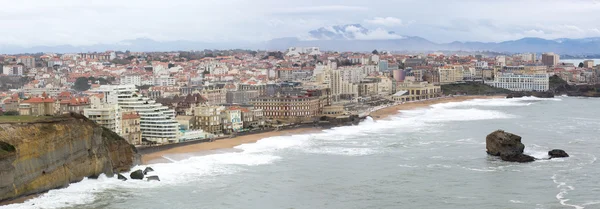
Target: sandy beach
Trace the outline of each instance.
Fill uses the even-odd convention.
[[[212,142],[201,143],[178,147],[143,155],[142,160],[142,164],[165,163],[171,162],[169,159],[183,159],[195,156],[211,154],[211,151],[215,151],[234,148],[236,146],[249,143],[254,143],[261,139],[276,136],[303,134],[321,131],[317,128],[299,128],[297,129],[293,129],[253,134],[231,138],[223,139]],[[388,107],[373,112],[369,115],[376,120],[384,119],[388,116],[398,114],[398,111],[403,110],[407,110],[426,107],[435,104],[450,102],[459,102],[467,100],[476,99],[505,98],[502,96],[457,96],[455,97],[449,97],[432,100],[428,100],[406,103]]]
[[[210,142],[201,143],[178,147],[161,151],[143,155],[141,160],[143,164],[148,164],[170,162],[169,160],[162,156],[171,156],[168,158],[183,158],[207,154],[211,154],[207,151],[223,149],[230,149],[242,144],[253,143],[265,138],[276,136],[294,135],[318,132],[321,129],[315,128],[295,128],[297,129],[292,129],[253,134],[218,140]]]
[[[423,108],[431,105],[443,103],[454,102],[460,102],[468,100],[479,99],[506,98],[502,95],[498,95],[496,96],[463,96],[447,97],[431,100],[426,100],[414,102],[410,102],[393,106],[387,107],[373,112],[369,115],[375,120],[379,120],[384,119],[389,116],[398,114],[398,111],[403,110],[409,110],[419,108]]]

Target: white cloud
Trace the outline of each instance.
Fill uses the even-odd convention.
[[[275,9],[275,13],[278,14],[297,14],[316,13],[337,12],[344,12],[361,11],[365,11],[369,9],[366,7],[351,6],[339,5],[327,5],[325,6],[321,6],[299,7],[293,7],[287,8]]]
[[[378,28],[374,30],[370,30],[369,32],[365,33],[356,33],[355,35],[355,39],[360,40],[383,40],[396,39],[400,39],[405,38],[401,36],[396,34],[390,33],[386,30],[381,28]]]
[[[405,24],[401,19],[393,17],[374,17],[376,18],[364,20],[366,21],[365,22],[372,24],[378,25],[389,26],[401,26]]]
[[[358,0],[283,1],[279,0],[221,0],[217,1],[177,0],[176,3],[158,0],[114,0],[92,1],[68,0],[19,0],[0,6],[0,45],[10,44],[27,46],[72,44],[79,45],[102,43],[116,43],[123,40],[147,37],[158,41],[185,40],[208,42],[241,41],[257,42],[280,37],[296,37],[323,26],[363,23],[373,28],[383,27],[364,34],[358,34],[354,38],[368,39],[399,36],[387,33],[384,29],[395,31],[399,34],[423,37],[436,42],[467,41],[505,41],[524,37],[559,38],[578,38],[600,36],[600,27],[597,22],[600,17],[600,5],[598,1],[582,0],[565,1],[561,0],[488,0],[484,1],[466,0],[447,1],[427,0],[374,0],[370,1]],[[409,20],[419,16],[417,23]]]

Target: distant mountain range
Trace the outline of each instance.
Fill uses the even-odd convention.
[[[285,50],[290,47],[309,47],[316,46],[325,51],[370,51],[374,49],[393,51],[425,52],[434,51],[490,51],[508,53],[534,52],[538,53],[549,52],[572,55],[583,55],[600,54],[600,37],[576,39],[566,39],[566,38],[550,40],[539,38],[523,38],[518,40],[499,42],[464,42],[436,43],[417,36],[403,36],[390,31],[386,31],[382,29],[370,30],[358,24],[323,27],[315,30],[309,31],[307,36],[280,38],[258,43],[213,43],[190,41],[172,41],[160,42],[145,38],[123,41],[113,44],[100,44],[85,46],[62,45],[56,46],[39,46],[27,48],[13,45],[0,45],[0,52],[9,54],[46,52],[65,53],[101,51],[111,50],[150,51],[180,51],[212,49],[249,49],[272,50]]]

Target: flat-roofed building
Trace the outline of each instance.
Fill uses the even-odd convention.
[[[441,87],[427,82],[403,82],[397,84],[396,88],[396,93],[391,97],[395,101],[402,102],[424,100],[431,99],[439,97],[442,95]]]

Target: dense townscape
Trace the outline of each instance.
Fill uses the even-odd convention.
[[[301,124],[318,124],[329,119],[345,119],[364,116],[381,106],[448,96],[449,92],[442,92],[443,86],[459,84],[485,84],[491,88],[514,91],[545,92],[550,90],[550,78],[554,76],[573,84],[595,84],[598,80],[598,69],[591,59],[576,65],[560,62],[559,54],[547,53],[539,55],[532,53],[488,56],[479,54],[467,55],[450,55],[439,53],[409,55],[375,51],[368,53],[338,52],[325,52],[316,47],[293,47],[284,52],[236,50],[217,51],[149,52],[110,51],[97,53],[0,55],[1,68],[0,87],[1,109],[4,115],[39,116],[58,115],[73,112],[78,113],[117,133],[134,145],[175,143],[192,140],[208,139]]]

